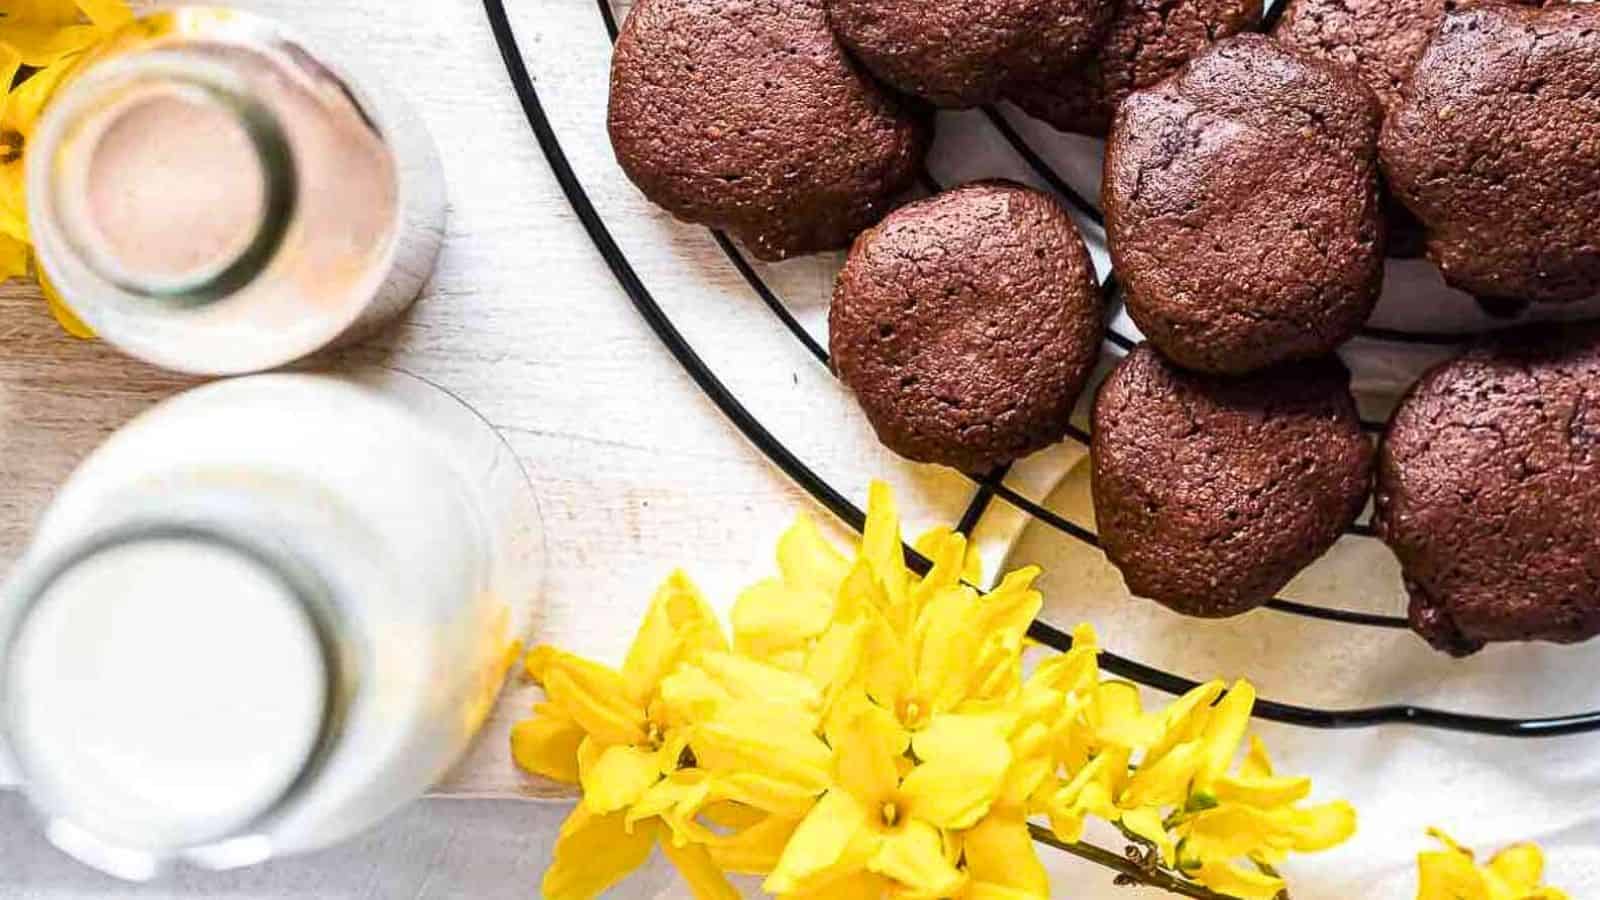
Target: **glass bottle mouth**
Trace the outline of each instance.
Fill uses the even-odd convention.
[[[146,522],[119,526],[84,540],[38,565],[24,565],[0,612],[0,693],[6,742],[29,799],[47,820],[46,832],[58,847],[120,878],[153,877],[168,859],[182,856],[213,867],[249,864],[271,855],[270,824],[314,777],[337,735],[347,698],[326,589],[316,576],[243,534],[192,523]]]
[[[287,135],[273,111],[253,98],[245,80],[227,65],[199,50],[146,51],[97,63],[75,78],[55,101],[28,149],[28,193],[37,213],[30,216],[39,241],[53,241],[90,275],[132,296],[186,305],[200,305],[228,296],[258,275],[282,245],[297,202],[297,171]]]

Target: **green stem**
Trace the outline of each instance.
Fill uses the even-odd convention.
[[[1032,837],[1039,842],[1116,871],[1121,877],[1138,884],[1158,888],[1173,894],[1201,900],[1229,900],[1233,899],[1159,868],[1148,869],[1128,857],[1094,845],[1083,843],[1070,844],[1060,840],[1047,828],[1029,823],[1029,827]]]

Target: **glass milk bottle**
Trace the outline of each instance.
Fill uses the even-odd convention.
[[[0,594],[0,721],[12,768],[58,847],[101,869],[132,880],[151,877],[174,858],[221,869],[324,846],[363,829],[428,789],[460,757],[486,716],[539,611],[543,540],[534,494],[516,458],[488,424],[450,395],[410,376],[374,370],[347,377],[300,374],[259,375],[203,386],[159,405],[118,431],[69,478],[43,517],[31,545]]]
[[[435,148],[424,127],[397,97],[360,89],[276,25],[246,14],[200,6],[153,11],[125,28],[74,73],[51,102],[26,151],[30,229],[42,269],[78,316],[123,352],[170,369],[200,374],[234,374],[273,368],[328,346],[361,338],[406,308],[420,293],[439,252],[445,228],[445,191]]]

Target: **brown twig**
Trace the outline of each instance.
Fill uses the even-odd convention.
[[[1030,823],[1029,828],[1034,840],[1111,869],[1118,873],[1119,881],[1153,887],[1196,900],[1232,900],[1225,895],[1219,894],[1201,885],[1178,876],[1160,867],[1148,866],[1128,857],[1091,844],[1083,843],[1070,844],[1060,840],[1047,828]]]

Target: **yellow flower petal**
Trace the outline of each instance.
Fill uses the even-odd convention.
[[[1156,760],[1180,744],[1195,740],[1202,732],[1211,710],[1212,705],[1227,687],[1222,681],[1212,681],[1194,688],[1167,707],[1162,714],[1162,737],[1149,747],[1145,758],[1148,762]]]
[[[29,248],[27,244],[6,234],[0,233],[0,283],[13,278],[26,276],[29,271]]]
[[[660,846],[667,857],[674,865],[697,900],[740,900],[740,895],[723,874],[705,846],[696,844],[678,845],[672,842],[663,842]]]
[[[958,533],[948,533],[934,546],[928,548],[926,555],[933,565],[929,572],[914,585],[910,593],[908,612],[912,621],[933,597],[945,590],[959,586],[969,567],[966,538]],[[897,623],[898,627],[905,628],[907,623]]]
[[[1240,767],[1239,774],[1242,778],[1255,779],[1265,779],[1273,776],[1274,770],[1270,758],[1263,742],[1257,736],[1253,735],[1249,739],[1249,748],[1246,758]]]
[[[1094,691],[1094,701],[1088,712],[1088,719],[1097,742],[1132,749],[1151,746],[1161,740],[1165,725],[1163,717],[1159,715],[1145,715],[1142,709],[1141,695],[1137,686],[1125,681],[1107,681],[1098,685]]]
[[[1513,889],[1526,892],[1531,891],[1539,886],[1543,878],[1544,858],[1542,851],[1537,845],[1525,843],[1511,846],[1495,854],[1488,864],[1488,869]]]
[[[1291,848],[1300,852],[1318,852],[1341,844],[1354,835],[1357,827],[1357,815],[1355,810],[1348,802],[1336,801],[1318,806],[1288,811],[1290,824]]]
[[[106,31],[118,28],[132,21],[133,17],[132,11],[124,0],[76,0],[76,4],[97,28]]]
[[[813,591],[829,597],[835,596],[850,567],[850,562],[822,537],[815,524],[809,517],[800,516],[780,540],[778,548],[778,564],[785,584],[796,589]]]
[[[0,24],[0,42],[16,50],[25,65],[41,69],[55,64],[67,56],[87,48],[102,37],[102,32],[92,25],[73,25],[65,27],[24,23],[20,24]]]
[[[624,745],[601,746],[590,736],[580,744],[578,757],[584,804],[595,813],[603,815],[622,809],[638,801],[661,777],[656,755],[652,750]]]
[[[692,659],[702,652],[726,650],[727,645],[715,616],[695,585],[680,571],[673,573],[657,591],[628,653],[621,672],[629,696],[641,708],[647,705],[659,682],[681,661]]]
[[[770,815],[729,835],[717,836],[708,841],[708,849],[714,861],[724,870],[740,874],[767,875],[776,868],[784,850],[799,824],[800,820]]]
[[[569,784],[577,784],[579,780],[578,749],[585,736],[584,731],[556,705],[545,703],[535,707],[535,718],[515,723],[510,736],[513,757],[516,763],[526,771]]]
[[[632,700],[621,675],[614,670],[569,654],[557,651],[543,656],[542,682],[551,702],[556,703],[588,733],[604,745],[645,743],[646,737],[644,709]]]
[[[960,535],[948,526],[936,526],[920,534],[912,544],[918,553],[931,560],[939,557],[948,541]],[[981,557],[976,547],[963,539],[964,554],[960,578],[970,584],[976,585],[982,580],[983,572]]]
[[[1417,900],[1491,900],[1488,885],[1470,857],[1454,851],[1430,851],[1418,854],[1419,879]]]
[[[937,712],[954,710],[971,695],[973,686],[970,670],[966,663],[975,658],[982,635],[973,628],[972,616],[977,600],[976,592],[966,587],[952,587],[938,592],[929,599],[918,618],[911,645],[917,691]]]
[[[720,773],[715,776],[719,794],[727,799],[773,815],[797,820],[806,815],[817,803],[818,792],[812,786],[779,779],[753,772]]]
[[[1118,814],[1111,801],[1128,779],[1129,750],[1113,747],[1098,755],[1076,774],[1073,779],[1054,794],[1048,801],[1047,810],[1053,820],[1059,816],[1066,822],[1090,812],[1103,818],[1115,818]]]
[[[1197,789],[1208,790],[1230,766],[1246,733],[1256,699],[1256,691],[1249,682],[1239,679],[1213,708],[1200,738],[1203,748],[1202,757],[1195,781]]]
[[[625,826],[631,828],[645,820],[657,817],[670,830],[670,840],[665,841],[679,846],[690,843],[703,843],[716,837],[716,833],[696,820],[702,810],[715,800],[714,779],[702,771],[687,769],[675,772],[651,785],[626,811]]]
[[[1244,900],[1273,900],[1285,887],[1284,880],[1230,863],[1207,863],[1197,871],[1188,873],[1193,878],[1214,891]]]
[[[1175,864],[1176,856],[1176,845],[1164,824],[1161,812],[1154,807],[1144,807],[1123,813],[1120,820],[1121,824],[1131,832],[1149,841],[1157,847],[1165,864],[1171,866]]]
[[[788,707],[797,712],[820,713],[822,694],[814,683],[803,675],[764,664],[759,661],[721,652],[706,652],[699,657],[697,667],[705,671],[735,699],[759,700],[765,703]]]
[[[598,815],[580,804],[563,825],[555,845],[553,862],[543,878],[541,895],[548,900],[589,900],[619,882],[646,861],[654,845],[653,829],[639,828],[630,833],[624,826],[622,814]]]
[[[735,646],[738,652],[759,659],[764,659],[800,646],[822,634],[830,622],[834,608],[834,598],[819,591],[791,587],[782,581],[771,579],[752,585],[738,596],[731,614]]]
[[[969,828],[988,812],[999,795],[1011,761],[1010,746],[994,717],[947,715],[935,718],[928,728],[913,737],[913,747],[921,763],[904,778],[901,787],[909,815],[942,828],[955,829]]]
[[[875,705],[865,703],[845,721],[837,732],[829,735],[833,748],[833,764],[838,785],[852,795],[867,809],[877,809],[890,800],[901,782],[897,761],[906,752],[910,737],[893,715]]]
[[[938,830],[925,822],[914,819],[885,835],[877,851],[868,863],[868,869],[902,884],[925,896],[948,897],[961,886],[963,875],[946,856],[944,844]]]
[[[1201,758],[1201,747],[1195,743],[1186,743],[1177,746],[1151,764],[1142,762],[1117,801],[1119,806],[1128,809],[1147,806],[1162,807],[1181,805],[1188,796],[1190,784]]]
[[[1019,642],[1037,616],[1042,606],[1043,595],[1032,587],[1042,570],[1036,566],[1029,566],[1005,575],[1000,584],[982,598],[978,606],[977,627],[986,635],[1004,634],[1013,635]]]
[[[890,895],[891,884],[885,879],[873,873],[862,871],[830,882],[817,889],[787,893],[781,896],[780,900],[881,900]]]
[[[892,492],[886,484],[880,481],[873,481],[869,487],[869,498],[866,521],[860,547],[861,558],[869,564],[873,575],[884,590],[889,608],[898,609],[905,604],[912,575],[906,565],[898,514]]]
[[[837,867],[852,862],[848,855],[859,833],[867,828],[869,812],[845,790],[829,790],[799,825],[785,847],[778,863],[763,885],[763,890],[775,894],[785,894],[813,888],[806,887]]]
[[[801,795],[818,796],[830,785],[832,752],[813,732],[804,718],[781,708],[750,705],[746,708],[730,706],[727,715],[698,726],[690,740],[692,749],[700,768],[731,777],[747,773],[786,786],[781,792],[783,796]],[[776,813],[790,808],[786,803],[783,809],[768,809]],[[752,805],[766,809],[762,804],[746,800]]]
[[[720,682],[699,666],[684,665],[660,681],[657,700],[660,719],[672,725],[684,725],[713,718],[721,708],[732,702],[735,698]]]
[[[1211,792],[1220,803],[1236,803],[1264,809],[1291,805],[1309,796],[1312,788],[1311,780],[1307,777],[1275,776],[1256,778],[1224,774],[1212,787]]]
[[[867,622],[862,621],[836,623],[828,628],[805,660],[802,672],[823,694],[823,706],[828,709],[834,708],[843,696],[859,683],[866,641]]]
[[[1048,875],[1038,857],[1036,846],[1029,832],[1026,820],[1019,815],[989,815],[962,836],[962,845],[966,866],[970,880],[966,897],[985,896],[980,890],[991,892],[987,896],[1003,896],[992,892],[1000,888],[1014,893],[1007,896],[1048,898],[1049,894]]]

